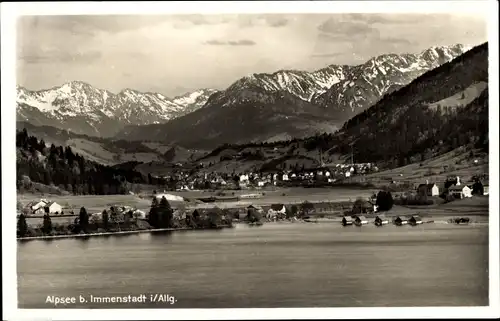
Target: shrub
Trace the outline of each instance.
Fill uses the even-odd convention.
[[[394,201],[390,192],[388,191],[379,191],[377,195],[376,204],[379,211],[388,211],[393,207],[394,203]]]

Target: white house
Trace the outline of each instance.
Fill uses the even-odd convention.
[[[247,175],[243,174],[241,175],[240,176],[240,182],[245,183],[249,181],[249,176]]]
[[[328,170],[326,173],[325,171],[325,176],[328,177],[330,177],[330,173]]]
[[[31,208],[32,211],[35,212],[39,209],[42,208],[42,209],[46,206],[48,202],[44,200],[40,200],[40,201],[32,205]]]
[[[418,186],[418,188],[419,192],[428,196],[439,196],[439,187],[434,183],[430,183],[427,181],[426,180],[426,184],[422,184]]]
[[[257,186],[259,187],[263,187],[265,185],[265,181],[261,180],[257,181]]]
[[[41,215],[45,214],[45,212],[44,207],[41,207],[33,211],[33,214],[37,215]]]
[[[289,179],[288,174],[284,173],[286,174],[283,174],[282,179],[284,181],[288,181]]]
[[[55,202],[50,202],[43,208],[48,208],[49,213],[58,213],[58,214],[62,212],[62,206],[58,204]]]
[[[349,171],[345,173],[346,178],[347,177],[350,177],[351,176],[351,172]]]
[[[467,186],[453,186],[449,188],[449,193],[453,196],[457,198],[463,199],[464,198],[472,197],[472,190]]]
[[[282,215],[286,214],[286,210],[285,205],[281,204],[272,204],[270,210],[269,208],[267,216],[270,218],[274,217],[280,214]]]

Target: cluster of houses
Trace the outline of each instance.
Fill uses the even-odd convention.
[[[25,206],[24,212],[31,215],[43,215],[47,213],[52,214],[64,214],[63,209],[61,205],[55,202],[46,200],[47,199],[42,199],[38,201],[33,201],[29,203]]]
[[[294,183],[320,181],[324,183],[333,183],[338,180],[347,177],[351,177],[360,174],[365,174],[374,171],[378,171],[377,167],[370,163],[361,163],[359,164],[337,164],[314,169],[310,169],[297,171],[289,170],[283,170],[270,173],[257,172],[231,173],[222,173],[212,172],[208,173],[198,172],[194,174],[187,172],[179,172],[175,174],[164,176],[154,176],[152,177],[168,180],[176,180],[176,190],[188,190],[211,189],[261,188],[267,186],[276,186]]]
[[[413,215],[409,217],[405,216],[398,216],[392,220],[392,223],[397,226],[407,225],[408,224],[414,226],[418,225],[423,224],[423,222],[419,215]],[[362,226],[368,224],[368,221],[366,217],[361,215],[354,215],[352,216],[344,216],[341,222],[342,226],[353,226],[351,225]],[[389,219],[383,215],[377,215],[373,223],[377,226],[381,226],[389,224]]]
[[[452,180],[448,180],[447,182],[441,184],[433,183],[429,183],[428,180],[425,184],[421,184],[416,188],[418,196],[442,196],[443,194],[447,194],[455,198],[460,199],[472,197],[474,195],[489,195],[489,185],[478,180],[475,182],[467,184],[462,183],[459,176],[455,176],[457,177]]]

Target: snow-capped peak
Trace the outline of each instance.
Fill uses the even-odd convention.
[[[90,126],[97,128],[111,119],[121,125],[140,125],[165,122],[193,111],[203,106],[215,89],[203,89],[185,94],[174,99],[170,99],[159,93],[145,93],[128,88],[114,94],[106,90],[96,88],[82,81],[72,81],[47,90],[31,91],[23,87],[17,86],[17,106],[18,116],[21,120],[28,121],[40,117],[38,113],[32,114],[36,111],[41,112],[47,119],[47,124],[52,125],[54,121],[63,123],[75,118],[86,119]]]

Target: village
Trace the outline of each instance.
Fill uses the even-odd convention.
[[[294,222],[316,222],[327,219],[341,219],[340,223],[344,226],[356,225],[361,226],[368,223],[367,216],[375,226],[382,226],[392,222],[395,226],[423,224],[420,214],[408,215],[391,215],[392,204],[403,206],[426,206],[438,203],[447,203],[455,200],[490,194],[488,182],[475,177],[473,182],[463,183],[459,176],[449,178],[443,183],[434,183],[426,182],[418,185],[414,190],[390,193],[391,205],[384,210],[379,195],[386,192],[380,191],[365,199],[358,197],[355,201],[345,202],[313,202],[260,204],[260,199],[264,197],[265,193],[240,194],[236,196],[228,197],[220,196],[225,194],[220,192],[215,196],[192,199],[178,195],[169,194],[166,190],[162,193],[153,192],[149,195],[139,195],[145,199],[155,199],[159,202],[163,199],[172,205],[172,213],[173,227],[182,228],[190,227],[191,222],[203,222],[209,220],[216,225],[224,224],[243,223],[254,225],[261,225],[265,222],[289,221]],[[101,210],[88,213],[89,221],[97,226],[103,222],[103,215],[109,215],[110,221],[119,226],[133,221],[140,229],[153,229],[148,225],[150,209],[118,204],[108,206]],[[79,215],[72,206],[64,206],[56,202],[44,198],[38,200],[34,200],[23,206],[18,206],[18,217],[22,215],[27,218],[59,218],[67,224],[78,224]],[[243,174],[239,176],[238,186],[247,189],[264,190],[262,186],[254,186],[255,182],[269,182],[277,188],[284,182],[305,179],[310,176],[321,179],[333,175],[328,171],[313,171],[301,174],[288,173],[268,175],[263,179],[256,174]],[[222,179],[216,173],[205,176],[210,182],[221,183]],[[455,218],[456,223],[469,223],[468,218]],[[232,205],[221,208],[217,205],[228,201]],[[186,188],[179,191],[190,191]],[[347,169],[350,173],[352,167]]]
[[[282,170],[270,172],[254,172],[230,173],[206,172],[202,170],[194,171],[188,168],[184,168],[182,164],[177,164],[175,174],[161,176],[155,175],[151,175],[152,178],[164,181],[175,181],[175,190],[188,190],[219,189],[223,190],[264,188],[270,186],[301,186],[309,184],[332,185],[345,179],[348,179],[357,175],[364,175],[369,173],[378,171],[377,167],[370,163],[359,163],[357,164],[337,164],[333,166],[307,169],[294,170]]]

